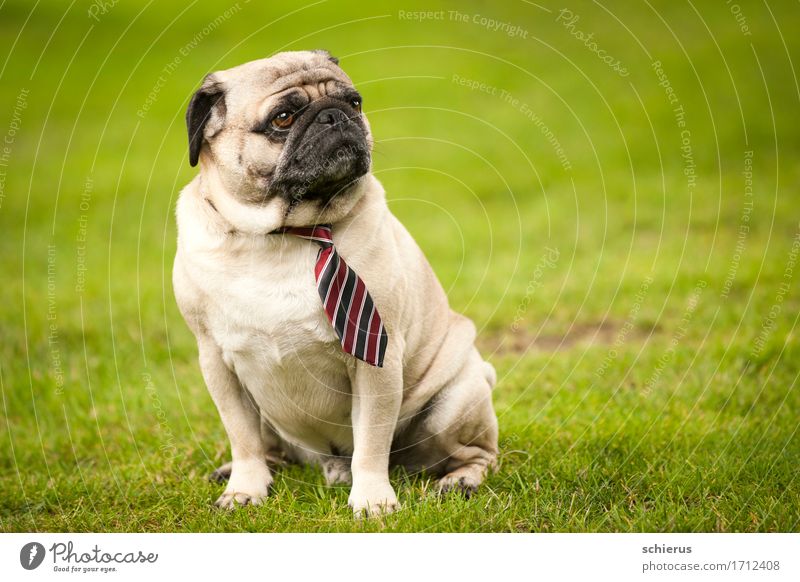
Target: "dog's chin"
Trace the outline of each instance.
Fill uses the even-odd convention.
[[[334,187],[333,194],[312,198],[308,196],[304,198],[292,198],[282,202],[282,226],[309,226],[317,224],[334,224],[346,217],[358,203],[365,192],[368,174],[360,177],[348,179],[343,185]]]
[[[350,194],[359,180],[369,172],[370,164],[370,156],[354,146],[342,145],[306,161],[300,166],[296,164],[288,168],[281,168],[270,186],[270,194],[286,199],[293,208],[305,202],[316,202],[323,207],[336,199]]]
[[[338,172],[333,172],[324,179],[310,186],[307,192],[299,198],[300,201],[307,200],[311,201],[314,200],[323,203],[328,203],[332,201],[337,197],[347,196],[360,178],[367,174],[368,168],[367,164],[356,166],[350,163],[347,167]]]

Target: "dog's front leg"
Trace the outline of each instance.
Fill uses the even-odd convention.
[[[351,466],[352,482],[349,504],[356,515],[388,513],[398,508],[396,495],[389,481],[389,455],[402,400],[402,373],[399,365],[387,362],[383,368],[376,368],[358,361],[352,381],[353,396],[351,413],[353,432],[354,448]]]
[[[217,507],[232,509],[237,505],[259,504],[267,495],[272,481],[272,477],[265,461],[266,450],[262,440],[259,413],[233,373],[224,363],[220,349],[210,338],[198,338],[200,366],[209,391],[217,407],[231,444],[232,464],[231,474],[226,489],[216,502]]]

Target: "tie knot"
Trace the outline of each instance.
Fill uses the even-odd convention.
[[[316,242],[318,244],[323,248],[327,248],[333,245],[331,225],[318,225],[320,226],[308,227],[287,227],[283,232],[287,233]]]

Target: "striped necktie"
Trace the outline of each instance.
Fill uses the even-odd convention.
[[[331,225],[321,225],[313,227],[288,227],[280,231],[316,242],[321,247],[317,256],[315,271],[318,292],[325,312],[339,338],[344,351],[373,366],[382,367],[388,341],[388,336],[376,307],[362,280],[346,263],[337,251],[333,243]]]

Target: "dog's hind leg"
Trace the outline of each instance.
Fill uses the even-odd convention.
[[[229,461],[220,466],[212,472],[209,476],[209,481],[219,483],[224,483],[228,481],[230,477],[232,470],[232,462]]]
[[[326,482],[328,486],[339,484],[352,484],[351,463],[351,457],[332,456],[321,460],[321,464]]]
[[[398,461],[405,466],[413,469],[422,468],[440,476],[439,487],[440,492],[458,491],[468,496],[472,495],[483,481],[489,469],[496,465],[498,431],[497,422],[492,403],[492,388],[496,380],[493,368],[483,360],[475,349],[463,370],[431,401],[430,406],[418,422],[412,425],[399,444],[405,451],[398,451]]]

